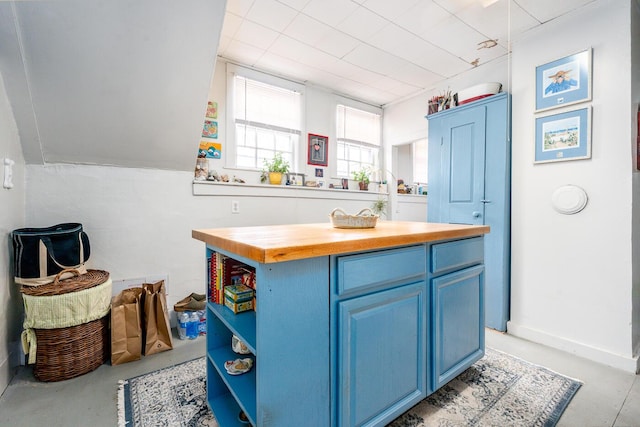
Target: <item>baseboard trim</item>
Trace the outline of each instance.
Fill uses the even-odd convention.
[[[567,352],[571,354],[628,372],[636,374],[640,372],[640,360],[638,356],[632,357],[627,357],[573,341],[524,326],[518,324],[510,320],[507,324],[507,333],[514,336]]]

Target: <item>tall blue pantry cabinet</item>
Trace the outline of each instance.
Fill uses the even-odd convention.
[[[486,326],[504,332],[509,316],[510,263],[510,197],[511,163],[510,94],[500,93],[490,97],[427,116],[428,122],[428,222],[487,225],[492,229],[484,238],[485,268],[485,314]]]

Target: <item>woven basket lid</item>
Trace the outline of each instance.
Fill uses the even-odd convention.
[[[21,293],[32,296],[49,296],[58,295],[85,290],[104,283],[108,280],[110,274],[106,271],[89,269],[85,274],[80,274],[78,270],[72,269],[65,269],[58,274],[53,282],[48,284],[35,287],[27,286],[21,286]],[[66,272],[72,272],[75,276],[67,279],[60,280],[60,277]]]

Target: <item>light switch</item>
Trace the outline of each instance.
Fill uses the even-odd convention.
[[[14,161],[8,158],[4,158],[4,176],[3,187],[7,189],[9,189],[13,188],[13,166],[15,163]]]

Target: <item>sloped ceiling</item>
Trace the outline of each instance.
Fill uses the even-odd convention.
[[[72,163],[180,170],[193,170],[227,0],[106,0],[100,1],[60,0],[48,1],[0,2],[0,68],[18,127],[26,163],[32,164]]]

